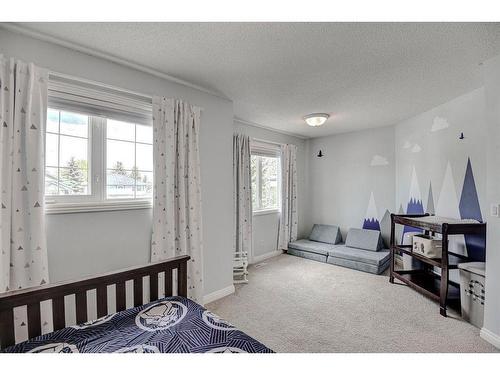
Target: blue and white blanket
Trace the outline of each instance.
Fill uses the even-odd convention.
[[[87,353],[106,352],[130,352],[193,353],[210,352],[217,353],[224,352],[272,353],[270,349],[232,326],[220,318],[189,299],[180,297],[169,297],[151,303],[114,314],[83,324],[65,328],[61,330],[37,337],[5,349],[6,353],[32,352],[36,353],[57,352],[78,352]]]

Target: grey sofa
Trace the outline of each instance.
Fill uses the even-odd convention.
[[[309,259],[323,262],[327,261],[328,252],[334,249],[336,245],[341,243],[342,239],[339,227],[331,225],[314,224],[313,228],[308,239],[302,239],[289,243],[287,253],[293,255]]]
[[[376,274],[380,274],[389,266],[390,260],[390,253],[387,249],[383,249],[383,241],[379,231],[372,230],[351,228],[347,235],[345,244],[341,244],[341,237],[339,228],[336,226],[315,224],[309,238],[296,241],[289,244],[287,253],[293,255],[300,256],[305,258],[351,268],[362,271]]]

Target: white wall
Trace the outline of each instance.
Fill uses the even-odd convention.
[[[232,185],[232,161],[233,106],[231,101],[184,86],[129,68],[66,48],[13,33],[0,28],[0,54],[35,63],[51,70],[76,76],[147,94],[181,98],[204,108],[202,115],[200,146],[203,216],[205,295],[232,285]],[[52,281],[56,281],[113,270],[149,261],[151,222],[151,210],[133,210],[127,211],[56,215],[47,215],[50,276]]]
[[[347,230],[352,227],[361,228],[364,220],[371,194],[373,193],[378,212],[378,218],[381,219],[386,210],[394,212],[395,183],[394,135],[393,126],[314,139],[309,141],[309,148],[307,157],[309,173],[309,229],[314,223],[340,225],[344,240]],[[372,159],[376,155],[386,159],[387,165],[371,166]],[[321,159],[316,156],[320,149],[324,155]]]
[[[486,108],[487,140],[486,144],[487,148],[487,204],[500,204],[500,81],[500,56],[499,56],[484,63]],[[490,216],[488,220],[487,235],[486,276],[486,294],[484,327],[481,333],[483,337],[500,348],[500,218]]]
[[[303,139],[238,122],[234,122],[234,132],[242,133],[254,138],[273,142],[293,144],[298,147],[297,156],[298,192],[298,206],[299,216],[298,231],[300,237],[309,231],[306,217],[308,197],[307,186],[306,149],[307,142]],[[272,214],[256,215],[253,218],[253,256],[257,257],[277,250],[277,239],[279,220],[279,213],[270,213]]]

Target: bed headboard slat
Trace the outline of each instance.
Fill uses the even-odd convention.
[[[125,310],[126,306],[126,294],[125,281],[120,282],[116,283],[116,307],[117,311],[121,311]]]
[[[158,299],[158,275],[157,273],[153,273],[149,275],[150,289],[150,300],[154,300],[153,301]]]
[[[87,290],[82,290],[84,291],[80,291],[75,294],[76,312],[76,320],[77,324],[79,324],[87,322],[88,318],[87,317]]]
[[[125,282],[129,280],[133,281],[134,306],[139,306],[143,304],[143,277],[149,276],[150,282],[150,302],[158,299],[158,288],[159,274],[164,272],[165,296],[172,296],[172,278],[173,272],[176,268],[178,277],[176,294],[187,298],[187,263],[190,258],[189,256],[181,256],[138,267],[134,267],[74,281],[50,284],[32,288],[0,294],[0,348],[5,348],[15,344],[14,319],[14,308],[27,305],[28,321],[28,334],[29,338],[41,335],[41,319],[40,302],[52,299],[52,304],[54,331],[66,327],[65,314],[65,305],[64,296],[75,295],[76,319],[77,323],[83,323],[88,320],[87,311],[87,291],[96,289],[96,302],[97,317],[108,315],[107,290],[108,285],[116,285],[116,312],[126,310],[126,293]]]
[[[53,322],[54,330],[58,330],[64,328],[65,326],[65,312],[64,297],[57,297],[52,299]]]
[[[41,317],[40,302],[36,302],[28,305],[27,306],[28,328],[28,333],[29,337],[35,337],[41,335]]]
[[[107,286],[101,286],[97,287],[96,295],[97,313],[97,318],[99,318],[107,315],[108,313],[107,296]]]
[[[172,295],[172,271],[171,269],[167,269],[166,271],[165,269],[165,278],[164,282],[165,286],[165,295]]]
[[[143,304],[143,278],[142,276],[134,279],[133,284],[134,282],[134,308]]]

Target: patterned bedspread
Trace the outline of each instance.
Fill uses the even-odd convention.
[[[178,353],[199,353],[203,352],[224,353],[244,352],[253,353],[272,353],[270,349],[232,326],[220,318],[189,299],[178,297],[170,297],[104,317],[88,323],[70,327],[38,337],[5,349],[5,353],[32,352],[38,353],[55,352],[82,352],[86,353],[107,352],[130,352],[141,353],[145,352]]]

